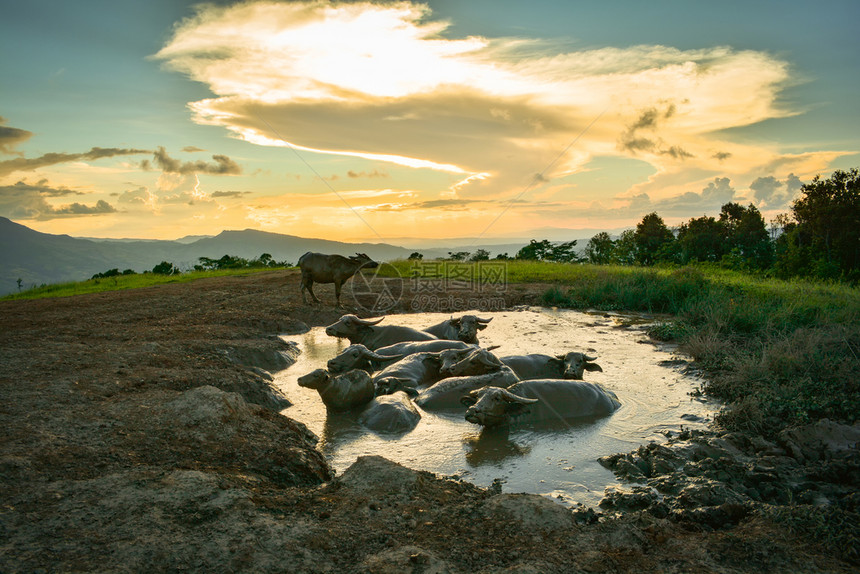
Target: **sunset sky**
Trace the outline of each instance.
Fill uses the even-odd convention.
[[[327,239],[397,242],[396,238],[536,237],[547,228],[571,228],[571,238],[634,226],[646,214],[656,210],[671,225],[702,215],[716,215],[725,202],[754,203],[768,219],[787,210],[803,182],[860,164],[860,4],[857,0],[573,1],[442,0],[425,2],[236,2],[0,0],[0,215],[44,233],[92,237],[172,239],[245,228]]]

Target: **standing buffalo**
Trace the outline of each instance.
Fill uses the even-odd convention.
[[[490,386],[474,390],[462,398],[462,404],[468,407],[465,417],[467,421],[484,426],[494,426],[516,422],[535,422],[610,415],[621,406],[613,392],[604,389],[599,385],[581,381],[549,379],[523,381],[510,385],[507,389]]]
[[[339,255],[330,255],[308,252],[299,258],[298,263],[302,273],[301,284],[301,291],[303,302],[307,303],[305,291],[309,292],[315,304],[320,302],[313,292],[312,287],[314,283],[334,283],[336,299],[336,306],[340,307],[341,286],[361,268],[375,268],[379,265],[364,253],[358,253],[354,256],[346,257]]]
[[[434,336],[426,332],[402,326],[377,326],[385,317],[380,318],[374,321],[362,319],[352,314],[342,315],[338,321],[325,329],[326,335],[347,339],[353,344],[361,343],[372,351],[387,346],[406,341],[417,341],[438,340]]]
[[[592,362],[597,359],[578,352],[570,352],[563,355],[552,356],[541,354],[516,355],[501,357],[501,361],[512,369],[517,375],[520,380],[543,379],[568,379],[583,380],[584,371],[603,371],[600,366]]]
[[[451,318],[424,330],[440,339],[459,340],[471,344],[478,344],[477,331],[485,329],[492,318],[485,319],[472,315],[464,315],[459,318]]]

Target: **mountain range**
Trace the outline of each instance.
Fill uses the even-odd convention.
[[[47,284],[86,280],[96,274],[116,268],[121,271],[131,269],[137,272],[147,271],[165,260],[184,270],[191,269],[203,257],[218,259],[225,255],[253,259],[267,252],[277,261],[285,261],[295,264],[302,254],[309,251],[347,255],[358,252],[365,253],[375,260],[384,261],[407,258],[415,249],[391,244],[362,242],[350,243],[321,239],[307,238],[248,229],[240,231],[224,231],[215,236],[198,236],[169,240],[111,239],[80,238],[42,233],[0,216],[0,295]],[[529,240],[517,241],[513,239],[508,243],[475,245],[465,239],[449,240],[453,246],[417,249],[427,259],[447,256],[448,252],[487,250],[492,257],[499,253],[515,254]],[[579,240],[578,248],[584,247],[586,240]]]

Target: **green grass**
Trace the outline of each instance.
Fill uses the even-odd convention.
[[[92,279],[81,282],[71,282],[46,285],[0,297],[0,301],[62,297],[101,292],[141,288],[170,283],[182,283],[210,277],[229,276],[243,276],[273,270],[269,268],[247,268],[239,269],[208,271],[198,271],[183,273],[176,275],[164,275],[151,273],[122,275],[106,278]]]

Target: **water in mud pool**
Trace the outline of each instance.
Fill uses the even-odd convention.
[[[357,423],[355,413],[327,413],[316,391],[297,386],[296,378],[317,368],[321,368],[350,342],[326,336],[323,328],[314,328],[306,334],[282,337],[298,344],[302,352],[297,363],[276,375],[275,381],[294,404],[282,413],[306,424],[320,439],[319,447],[338,474],[363,455],[379,455],[408,467],[460,478],[487,487],[497,478],[503,482],[503,492],[523,492],[547,495],[562,503],[595,506],[608,486],[619,484],[612,473],[596,462],[600,456],[634,450],[638,445],[666,441],[663,431],[705,427],[718,405],[689,395],[702,383],[694,374],[685,373],[687,359],[674,353],[670,346],[653,344],[645,334],[647,319],[643,316],[580,312],[532,307],[519,310],[474,314],[492,319],[487,328],[479,333],[480,346],[501,345],[493,352],[498,356],[534,353],[554,355],[576,350],[594,355],[604,372],[585,372],[585,380],[598,383],[615,392],[623,406],[616,413],[596,421],[559,423],[548,426],[515,426],[484,430],[462,418],[464,413],[439,414],[421,411],[422,419],[416,428],[406,434],[384,435],[369,431]],[[388,315],[383,323],[425,328],[451,317],[444,313]]]

